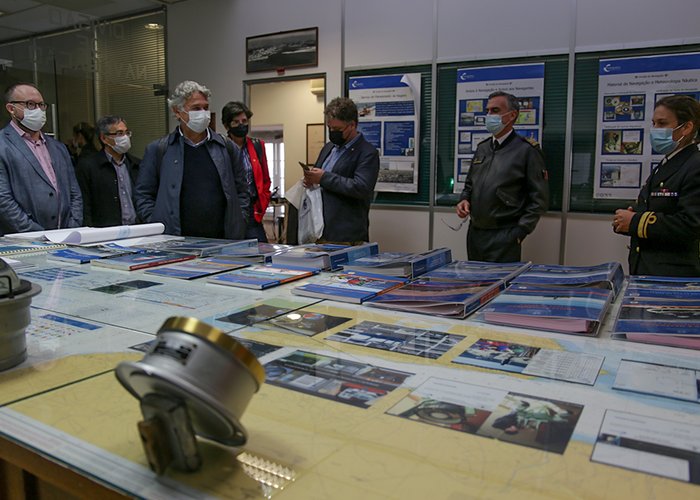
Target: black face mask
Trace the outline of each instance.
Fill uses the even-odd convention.
[[[229,131],[233,136],[241,138],[246,136],[247,135],[249,130],[249,126],[246,124],[241,124],[231,128],[230,127]]]
[[[329,130],[329,140],[334,144],[337,146],[342,146],[346,141],[343,137],[343,131],[333,130]]]

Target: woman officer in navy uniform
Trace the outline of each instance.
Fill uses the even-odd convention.
[[[642,188],[637,199],[636,207],[616,210],[613,222],[614,232],[631,236],[629,258],[629,274],[634,275],[647,275],[693,277],[700,277],[700,152],[695,144],[700,124],[700,102],[686,95],[672,95],[660,99],[655,105],[650,136],[654,151],[666,156],[653,171]]]

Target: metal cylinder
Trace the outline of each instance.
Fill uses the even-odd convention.
[[[194,318],[173,317],[167,320],[159,330],[155,343],[141,361],[119,363],[115,374],[123,386],[139,399],[149,394],[160,394],[183,401],[187,404],[194,430],[198,435],[230,445],[240,445],[246,442],[247,436],[240,419],[250,400],[265,380],[265,371],[253,354],[241,344],[221,331]]]
[[[0,298],[0,371],[16,366],[27,358],[25,329],[30,323],[30,306],[32,298],[41,292],[41,286],[31,283],[31,288],[23,293],[16,294],[12,297]]]

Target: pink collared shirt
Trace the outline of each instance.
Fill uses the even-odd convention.
[[[38,161],[47,177],[58,194],[59,188],[46,142],[45,138],[41,132],[38,140],[34,140],[27,132],[23,130],[13,121],[10,121],[12,126],[23,139]]]

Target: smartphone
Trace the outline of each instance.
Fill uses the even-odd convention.
[[[313,165],[304,163],[304,162],[299,161],[299,165],[303,168],[302,169],[306,171],[315,166]]]

